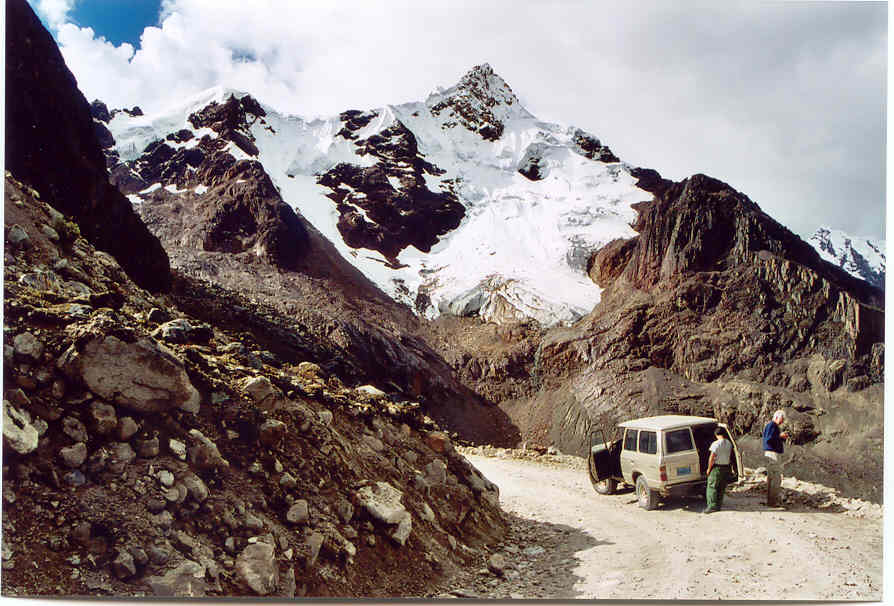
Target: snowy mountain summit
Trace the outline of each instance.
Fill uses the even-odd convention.
[[[868,282],[874,286],[883,290],[885,285],[885,241],[874,241],[864,238],[855,238],[841,231],[824,228],[819,228],[809,240],[818,251],[823,259]]]
[[[621,162],[598,138],[579,129],[540,121],[521,105],[509,85],[486,63],[472,69],[452,87],[436,89],[426,100],[368,110],[349,110],[325,119],[310,120],[282,114],[241,92],[215,88],[157,115],[95,112],[98,128],[107,129],[115,143],[106,148],[114,180],[144,212],[163,201],[204,199],[227,194],[226,180],[264,172],[284,202],[334,244],[338,252],[391,296],[431,319],[439,314],[474,315],[499,323],[533,319],[545,325],[572,322],[593,309],[602,292],[586,274],[591,254],[613,239],[632,237],[633,203],[649,199],[652,194],[637,186],[636,169]],[[213,242],[205,231],[189,240],[205,250],[237,251],[270,250],[272,240],[247,235],[232,227],[233,221],[205,209],[200,214],[218,219]],[[263,213],[268,225],[274,215],[294,224],[280,209]],[[277,250],[283,250],[283,238],[296,229],[278,228]],[[238,216],[260,216],[253,206]],[[189,241],[187,225],[180,240]]]

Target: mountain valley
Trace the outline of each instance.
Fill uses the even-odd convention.
[[[760,467],[760,430],[777,408],[789,415],[788,475],[829,487],[840,498],[882,503],[884,368],[884,242],[863,242],[825,227],[808,243],[766,214],[747,195],[701,173],[675,183],[651,169],[628,165],[592,133],[536,119],[487,63],[421,101],[310,119],[280,113],[244,92],[215,87],[162,112],[111,108],[82,96],[53,39],[23,0],[7,4],[7,99],[4,298],[3,594],[12,595],[147,596],[431,597],[453,578],[481,567],[514,530],[497,487],[462,454],[469,445],[585,456],[591,433],[626,419],[657,414],[710,415],[731,426],[751,468]]]

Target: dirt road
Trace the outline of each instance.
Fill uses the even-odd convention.
[[[882,587],[882,523],[880,507],[835,499],[813,486],[786,477],[783,486],[788,506],[773,510],[761,504],[763,493],[760,477],[749,477],[726,497],[723,511],[707,515],[699,513],[704,503],[697,500],[669,501],[653,512],[638,508],[633,491],[628,489],[607,497],[594,493],[583,466],[468,455],[469,460],[500,488],[502,506],[512,519],[511,535],[497,549],[496,567],[473,570],[451,584],[453,595],[487,598],[624,599],[880,600]]]

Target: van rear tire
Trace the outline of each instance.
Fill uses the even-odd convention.
[[[650,489],[646,480],[645,476],[641,475],[637,477],[635,484],[637,500],[640,507],[647,510],[652,510],[656,508],[658,504],[658,492]]]

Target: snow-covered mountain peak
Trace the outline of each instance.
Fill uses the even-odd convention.
[[[817,250],[822,258],[853,275],[866,281],[880,289],[884,289],[885,283],[886,262],[885,251],[886,244],[884,240],[880,241],[861,238],[851,236],[842,231],[821,227],[808,240]]]
[[[545,325],[573,322],[593,308],[602,291],[587,275],[587,262],[593,252],[613,239],[632,236],[633,204],[651,196],[637,185],[639,179],[594,136],[572,126],[541,122],[523,108],[508,84],[485,63],[472,69],[455,85],[432,94],[427,100],[371,109],[353,109],[325,118],[308,120],[261,105],[249,95],[217,87],[187,100],[170,112],[147,116],[122,115],[109,122],[108,156],[116,184],[146,212],[171,196],[194,197],[217,196],[224,181],[238,162],[263,168],[281,199],[311,223],[347,259],[388,294],[430,318],[442,313],[473,314],[497,323],[534,319]]]
[[[485,140],[498,140],[503,132],[507,121],[514,119],[530,119],[535,118],[519,102],[517,97],[505,80],[495,73],[490,64],[484,63],[473,68],[463,76],[457,84],[447,89],[438,89],[427,98],[426,104],[433,115],[440,118],[443,126],[449,128],[459,124],[471,131],[479,134]]]

